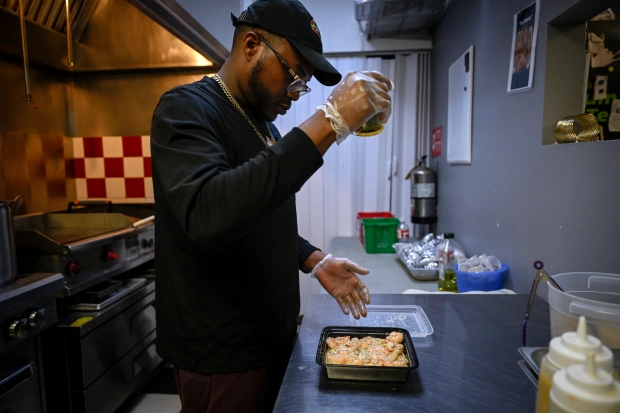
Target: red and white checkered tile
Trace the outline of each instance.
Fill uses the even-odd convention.
[[[78,200],[95,199],[106,199],[118,203],[149,203],[154,202],[152,179],[150,144],[150,136],[117,136],[113,137],[85,137],[73,139],[73,150],[74,154],[73,165],[77,196]]]

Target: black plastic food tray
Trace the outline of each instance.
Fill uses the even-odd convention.
[[[322,329],[316,356],[316,362],[324,367],[328,378],[338,380],[378,381],[387,382],[405,382],[408,378],[409,372],[419,366],[418,360],[409,332],[405,329],[393,327],[363,327],[341,326],[329,326]],[[404,337],[403,343],[405,348],[404,352],[410,363],[410,367],[374,366],[340,365],[325,363],[325,355],[327,346],[325,341],[330,337],[345,336],[356,337],[360,339],[367,336],[379,338],[386,338],[392,331],[401,332]]]

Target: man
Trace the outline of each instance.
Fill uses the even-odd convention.
[[[293,101],[309,91],[306,82],[314,75],[323,85],[334,86],[342,77],[323,56],[319,27],[302,4],[291,0],[257,0],[237,18],[232,16],[235,32],[231,53],[217,75],[167,91],[162,97],[154,113],[151,135],[157,231],[156,257],[157,279],[157,352],[173,365],[184,412],[271,412],[292,348],[300,306],[298,271],[311,272],[340,305],[343,312],[366,317],[365,304],[371,302],[368,290],[356,275],[369,272],[346,259],[328,256],[298,235],[294,195],[322,164],[322,156],[335,141],[339,143],[377,112],[385,124],[391,111],[390,81],[378,73],[349,73],[315,114],[282,138],[270,122],[289,110]]]

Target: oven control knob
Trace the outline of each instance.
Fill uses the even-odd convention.
[[[45,313],[45,309],[41,309],[31,312],[28,318],[28,324],[32,327],[41,327],[45,325],[46,319]]]
[[[9,327],[9,335],[10,337],[20,339],[26,336],[28,324],[27,323],[27,319],[22,319],[20,320],[16,320],[11,323]]]
[[[121,256],[117,253],[113,251],[108,251],[105,255],[105,261],[109,262],[117,259]]]
[[[72,261],[68,264],[67,269],[67,275],[72,276],[74,276],[78,274],[81,270],[85,269],[85,267],[81,266],[78,262],[74,261]]]

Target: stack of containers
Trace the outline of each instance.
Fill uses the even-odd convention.
[[[572,332],[566,332],[550,341],[548,354],[542,360],[539,377],[536,407],[536,413],[562,412],[581,413],[579,406],[585,406],[592,409],[583,410],[584,413],[615,412],[620,411],[620,386],[613,378],[613,354],[609,348],[603,345],[599,339],[587,333],[587,329],[585,317],[580,317],[577,330]],[[592,360],[587,361],[590,355]]]
[[[401,222],[396,218],[391,218],[368,218],[362,219],[362,230],[364,234],[364,246],[367,253],[395,253],[393,246],[398,240],[397,237],[397,228]]]
[[[359,232],[359,236],[361,244],[365,246],[364,229],[362,225],[364,219],[379,218],[394,218],[393,214],[389,212],[358,212],[357,217],[356,227]]]

